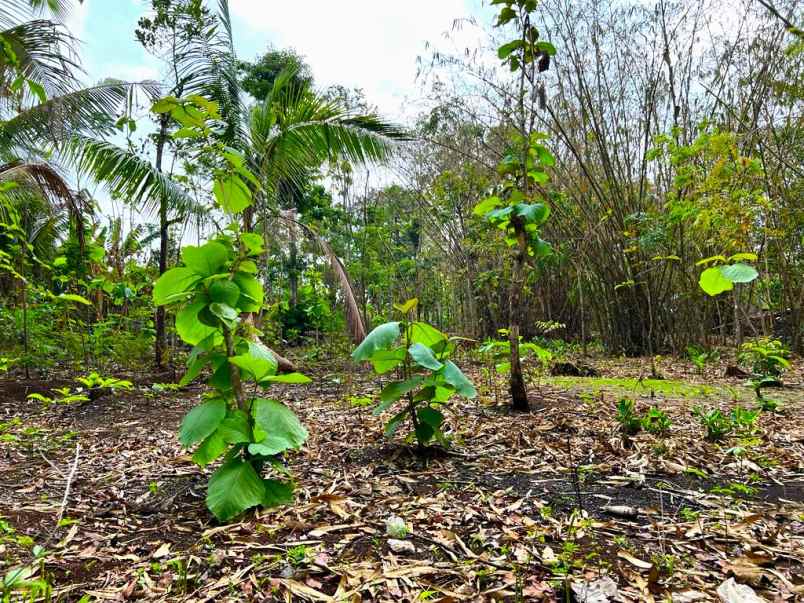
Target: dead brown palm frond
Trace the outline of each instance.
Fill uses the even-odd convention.
[[[347,272],[343,264],[328,242],[311,227],[300,222],[291,216],[291,212],[281,212],[277,217],[292,227],[300,227],[311,240],[315,241],[329,261],[331,269],[337,278],[344,301],[346,320],[350,336],[355,344],[361,343],[366,338],[366,328],[364,318],[360,312],[355,293]]]
[[[357,344],[361,343],[366,337],[366,329],[363,318],[359,310],[354,291],[345,268],[327,241],[316,234],[313,233],[317,242],[328,259],[330,263],[331,268],[337,277],[344,300],[347,324],[354,343]]]
[[[43,163],[29,163],[16,161],[0,165],[0,182],[14,181],[24,185],[32,186],[56,209],[65,209],[73,223],[79,244],[79,248],[82,254],[85,246],[84,235],[84,214],[81,201],[74,195],[61,175],[50,165]]]

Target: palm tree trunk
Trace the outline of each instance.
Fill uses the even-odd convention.
[[[295,310],[298,303],[298,282],[299,278],[298,263],[298,248],[295,234],[295,230],[291,225],[290,229],[289,271],[288,269],[289,289],[289,304],[291,312]]]

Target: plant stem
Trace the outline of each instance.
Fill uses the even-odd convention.
[[[230,362],[229,366],[231,383],[235,398],[239,409],[244,411],[246,410],[245,397],[243,391],[240,375],[240,369]],[[224,323],[222,326],[226,348],[227,362],[229,358],[235,356],[233,333]]]

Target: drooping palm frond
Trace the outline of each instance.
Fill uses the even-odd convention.
[[[197,204],[176,181],[166,174],[156,169],[148,159],[128,150],[119,147],[109,142],[81,136],[74,136],[61,154],[75,169],[104,184],[111,194],[149,212],[158,212],[160,200],[165,200],[170,208],[180,215],[195,212],[198,208]]]
[[[131,96],[139,89],[143,90],[150,96],[156,96],[156,87],[153,83],[135,84],[114,81],[89,88],[70,92],[61,96],[52,98],[17,115],[0,124],[0,153],[8,155],[29,153],[50,146],[59,146],[77,133],[91,133],[97,135],[111,132],[116,117],[121,114]]]
[[[355,292],[345,267],[327,240],[322,237],[315,229],[296,220],[290,213],[280,212],[277,217],[284,222],[291,228],[299,227],[313,241],[317,244],[329,262],[332,271],[336,277],[343,300],[347,326],[350,335],[355,345],[360,343],[366,338],[366,330],[365,321],[359,309]]]
[[[0,182],[13,181],[21,185],[23,190],[16,192],[14,190],[4,193],[12,198],[18,194],[24,195],[33,188],[46,202],[46,206],[52,209],[54,215],[63,214],[68,215],[75,228],[80,248],[83,253],[84,246],[84,209],[81,205],[80,201],[72,192],[62,177],[52,166],[42,163],[11,162],[0,166]]]
[[[62,95],[78,87],[76,76],[81,70],[74,48],[76,41],[63,26],[45,19],[37,19],[13,25],[0,32],[0,36],[9,46],[17,61],[15,65],[0,59],[0,73],[2,77],[4,92],[2,96],[7,97],[8,88],[17,75],[21,74],[43,86],[48,96]]]
[[[32,15],[39,15],[48,14],[59,19],[64,19],[69,15],[76,2],[72,0],[0,0],[0,19],[14,19],[21,20],[28,18]],[[83,0],[77,0],[77,3],[83,3]]]

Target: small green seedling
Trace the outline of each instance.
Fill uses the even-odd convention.
[[[395,307],[403,316],[402,320],[383,324],[374,329],[351,355],[355,361],[370,361],[377,374],[385,374],[397,368],[400,378],[386,385],[380,393],[380,404],[373,410],[376,416],[395,405],[401,404],[401,408],[386,424],[385,433],[390,438],[406,419],[410,420],[412,435],[421,447],[435,439],[446,447],[449,443],[441,429],[445,417],[440,410],[454,394],[473,399],[477,393],[472,383],[448,357],[455,349],[455,343],[445,334],[427,323],[411,320],[419,300],[415,298]]]
[[[651,407],[641,421],[642,428],[651,433],[657,434],[666,433],[670,428],[672,423],[668,416],[663,411],[656,407]]]
[[[707,439],[714,442],[722,439],[732,431],[732,421],[718,409],[714,409],[706,411],[696,406],[693,410],[693,415],[698,417],[701,423],[705,427],[707,434]]]
[[[734,426],[740,431],[744,433],[753,433],[756,429],[756,423],[761,409],[749,409],[738,406],[731,410],[731,420]]]
[[[635,410],[635,404],[633,400],[628,398],[621,398],[617,404],[617,410],[616,419],[620,424],[621,432],[625,435],[634,435],[640,431],[641,427],[641,421]]]

